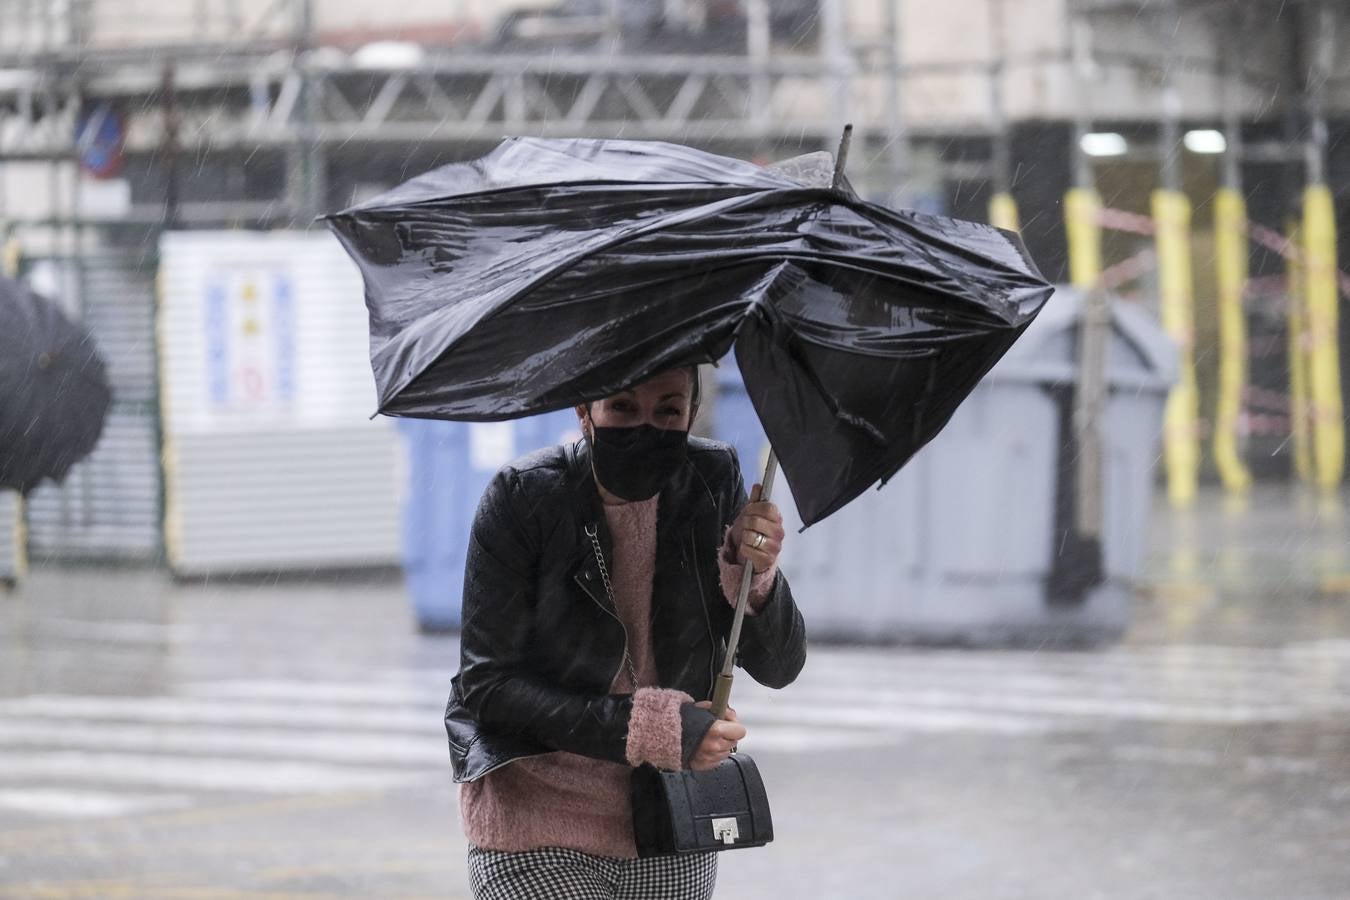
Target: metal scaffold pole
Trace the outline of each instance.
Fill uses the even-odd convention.
[[[1006,0],[987,0],[990,20],[991,44],[991,62],[989,67],[990,109],[993,131],[992,147],[993,185],[989,214],[990,223],[998,227],[1014,231],[1020,231],[1020,216],[1012,190],[1011,139],[1005,101],[1004,83],[1007,60],[1005,8]]]
[[[852,121],[852,77],[853,61],[848,47],[845,0],[821,0],[819,25],[821,46],[825,69],[828,74],[829,91],[833,114],[841,122]]]
[[[747,58],[751,65],[752,72],[749,79],[749,119],[756,132],[762,134],[767,131],[767,125],[773,113],[772,104],[772,86],[768,70],[772,50],[769,0],[746,0],[747,38],[746,44]]]
[[[1306,294],[1305,261],[1301,252],[1303,245],[1303,230],[1298,216],[1291,214],[1285,224],[1286,236],[1291,247],[1300,249],[1299,253],[1286,260],[1286,289],[1288,298],[1287,329],[1288,378],[1290,401],[1290,438],[1292,447],[1294,475],[1304,484],[1312,484],[1314,479],[1311,442],[1309,373],[1306,349]]]
[[[1071,11],[1066,24],[1074,91],[1073,145],[1070,155],[1073,166],[1073,186],[1065,196],[1064,207],[1071,283],[1082,292],[1096,289],[1101,268],[1100,198],[1096,190],[1091,164],[1083,148],[1084,139],[1090,130],[1089,81],[1092,68],[1089,25],[1080,0],[1072,0]]]
[[[887,201],[894,208],[902,208],[912,205],[913,199],[909,181],[909,138],[904,117],[902,83],[904,77],[901,68],[903,53],[902,0],[887,0],[886,7],[886,143]]]
[[[299,87],[295,111],[295,127],[288,153],[287,185],[294,225],[304,228],[326,210],[327,202],[326,152],[319,138],[318,124],[321,112],[320,95],[322,84],[315,72],[311,52],[314,42],[313,0],[294,0],[294,57],[292,63]]]
[[[1303,201],[1303,238],[1305,259],[1306,325],[1313,471],[1316,485],[1327,492],[1339,487],[1344,469],[1344,439],[1338,337],[1337,233],[1332,192],[1326,181],[1327,123],[1325,109],[1326,86],[1333,67],[1336,47],[1335,20],[1329,3],[1321,2],[1312,7],[1304,34],[1310,50],[1306,90],[1308,137],[1306,145],[1307,181]]]
[[[1062,441],[1072,440],[1074,450],[1073,517],[1071,526],[1075,536],[1074,545],[1095,548],[1091,564],[1100,576],[1102,565],[1100,540],[1103,522],[1104,440],[1102,435],[1106,396],[1105,371],[1111,312],[1101,281],[1101,202],[1083,144],[1090,127],[1089,83],[1092,67],[1089,24],[1081,0],[1075,0],[1068,24],[1068,42],[1075,83],[1073,140],[1074,186],[1065,198],[1066,229],[1068,234],[1071,281],[1082,297],[1078,333],[1078,365],[1072,411],[1072,435],[1061,436]]]
[[[1180,122],[1180,93],[1176,83],[1176,33],[1181,24],[1180,13],[1175,0],[1168,0],[1161,14],[1161,30],[1167,56],[1163,69],[1159,138],[1161,158],[1160,188],[1153,193],[1151,204],[1154,223],[1160,287],[1161,319],[1165,330],[1178,345],[1180,360],[1180,379],[1169,396],[1164,417],[1164,459],[1167,475],[1169,500],[1174,508],[1188,508],[1195,500],[1201,456],[1199,442],[1198,393],[1194,362],[1194,304],[1192,262],[1190,242],[1191,204],[1182,188]]]

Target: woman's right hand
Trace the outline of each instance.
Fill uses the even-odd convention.
[[[698,771],[712,769],[728,758],[738,742],[746,736],[746,729],[739,723],[734,709],[728,708],[725,719],[718,720],[709,728],[690,761],[690,769]],[[708,710],[711,706],[711,701],[700,701],[695,705]]]

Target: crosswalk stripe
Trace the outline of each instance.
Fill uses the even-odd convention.
[[[1251,674],[1247,677],[1189,677],[1179,680],[1168,673],[1140,673],[1126,678],[1112,672],[1090,678],[1046,672],[1013,670],[996,676],[997,687],[1040,694],[1060,694],[1107,699],[1142,695],[1195,703],[1292,704],[1329,709],[1350,709],[1350,692],[1309,691],[1306,678],[1277,680]],[[432,705],[443,705],[448,691],[440,686],[391,685],[333,681],[233,680],[191,683],[180,689],[180,694],[217,698]],[[903,687],[936,687],[983,692],[989,685],[990,674],[943,667],[918,668],[880,678],[874,670],[842,665],[808,672],[781,694],[788,698],[808,686],[838,685],[847,696],[880,681],[893,681]]]
[[[414,709],[391,710],[353,705],[316,709],[302,705],[225,701],[208,705],[176,698],[105,698],[47,695],[0,703],[0,722],[4,716],[55,718],[73,717],[104,721],[142,721],[185,724],[246,725],[276,725],[294,728],[319,726],[349,734],[373,731],[384,733],[395,731],[440,736],[440,706],[427,706],[421,713]],[[917,702],[902,702],[900,695],[875,690],[853,697],[842,698],[834,692],[802,691],[759,694],[755,713],[766,720],[874,727],[887,725],[925,729],[971,727],[980,730],[1023,732],[1043,730],[1049,723],[1027,725],[1025,719],[1005,714],[1014,710],[961,711],[959,703],[948,703],[944,709],[920,694]],[[878,705],[878,698],[885,698],[885,705]]]
[[[204,697],[261,700],[268,699],[363,703],[416,704],[435,703],[444,704],[449,692],[449,686],[372,684],[366,682],[316,681],[301,681],[266,679],[234,679],[217,681],[187,683],[178,690],[177,694]]]
[[[222,703],[209,708],[169,698],[107,698],[47,696],[0,704],[0,747],[60,746],[87,749],[262,755],[364,764],[405,762],[443,768],[449,764],[439,706],[428,705],[422,713],[407,711],[393,713],[345,708],[295,715],[304,708],[276,704]],[[1023,733],[1030,729],[1007,717],[922,710],[907,714],[892,710],[889,721],[866,709],[853,714],[846,708],[823,716],[837,731],[827,740],[816,731],[816,745],[849,746],[875,743],[886,738],[874,732],[887,724],[928,731],[970,727],[980,730]],[[802,745],[798,731],[821,720],[822,716],[794,707],[783,714],[763,715],[764,726],[756,728],[758,747],[791,750]],[[787,721],[792,728],[774,728],[773,721]],[[837,728],[854,729],[854,733],[840,733]]]
[[[885,718],[899,710],[921,709],[983,711],[1008,714],[1020,713],[1122,720],[1140,720],[1226,724],[1293,720],[1307,716],[1307,711],[1283,705],[1247,706],[1232,705],[1222,706],[1128,698],[1106,700],[1068,696],[1035,696],[996,690],[992,688],[979,694],[937,689],[906,690],[887,687],[870,687],[858,690],[856,698],[843,695],[836,689],[801,688],[791,703],[775,704],[770,696],[755,695],[764,705],[755,705],[755,714],[761,716],[773,708],[800,709],[811,721],[821,718],[827,705],[849,704],[849,713],[862,719],[869,715]]]
[[[1220,693],[1134,689],[1126,684],[1095,692],[1051,679],[1007,678],[997,681],[954,682],[926,675],[890,680],[849,678],[836,672],[827,679],[807,678],[783,691],[769,691],[744,678],[738,686],[737,699],[779,720],[785,715],[802,722],[822,721],[822,708],[843,706],[853,722],[911,721],[918,727],[935,712],[965,714],[972,728],[1037,730],[1042,724],[1025,725],[1025,715],[1234,724],[1264,721],[1289,721],[1317,713],[1350,709],[1350,698],[1333,694],[1229,691]],[[0,702],[0,716],[110,720],[320,728],[349,735],[373,731],[438,735],[442,702],[439,693],[424,692],[422,701],[400,689],[397,705],[374,703],[377,696],[396,696],[377,689],[355,699],[343,684],[289,686],[272,680],[260,686],[268,702],[252,701],[247,683],[230,682],[224,696],[201,699],[178,697],[85,697],[45,695]],[[1008,719],[978,719],[987,715],[1022,716],[1011,726]],[[350,697],[342,704],[331,699],[340,696]],[[315,697],[329,701],[315,705]]]
[[[803,727],[814,726],[818,729],[838,727],[893,731],[940,732],[967,731],[1025,735],[1052,731],[1058,724],[1047,718],[988,712],[895,706],[860,706],[835,703],[811,706],[745,702],[733,703],[741,721],[756,733],[760,730],[758,723],[788,723]]]
[[[1310,675],[1320,675],[1335,667],[1336,654],[1277,651],[1275,658],[1247,649],[1223,662],[1201,658],[1200,650],[1153,652],[1099,651],[1095,653],[1030,652],[1026,651],[847,650],[814,648],[799,682],[817,678],[848,679],[860,673],[880,681],[918,676],[967,680],[1025,678],[1032,685],[1041,678],[1054,689],[1116,689],[1136,685],[1142,690],[1211,690],[1225,696],[1232,690],[1273,693],[1306,691]],[[372,697],[397,697],[400,693],[444,697],[454,670],[438,669],[424,672],[417,683],[409,683],[407,672],[386,672],[383,678],[366,675],[346,689],[330,683],[336,700],[344,693],[359,697],[364,690]],[[242,683],[210,689],[219,693],[252,690]],[[269,688],[258,687],[257,691],[280,690],[282,682],[273,682]],[[1342,672],[1350,675],[1350,658]]]
[[[165,623],[136,620],[110,621],[93,621],[52,617],[43,617],[32,624],[34,635],[79,640],[88,640],[106,643],[157,644],[181,644],[198,640],[208,633],[202,627],[178,623]]]
[[[375,700],[380,698],[413,703],[408,689],[338,683],[312,683],[273,681],[237,681],[193,684],[185,689],[194,694],[232,698],[245,697],[287,698],[308,701],[322,699]],[[973,713],[952,713],[936,714],[928,709],[893,714],[893,724],[903,722],[908,729],[934,731],[965,727],[977,730],[1022,733],[1041,729],[1022,720],[1013,721],[1010,717]],[[796,733],[788,729],[755,727],[758,745],[775,749],[788,749],[803,745]],[[831,719],[828,724],[835,725],[859,724],[870,730],[881,724],[869,708],[853,718]],[[839,747],[875,743],[876,735],[861,733],[838,737]],[[789,720],[813,722],[820,718],[810,710],[803,710],[801,702],[790,705]],[[435,705],[438,712],[444,699],[438,694],[421,692],[424,702]],[[785,698],[773,693],[765,702],[776,703]],[[816,742],[822,740],[819,731],[813,731]],[[0,728],[0,742],[4,741],[4,731]],[[767,721],[772,717],[765,715],[762,720]]]
[[[233,727],[148,726],[139,724],[119,724],[114,727],[61,723],[12,722],[0,720],[0,747],[57,747],[70,749],[228,755],[232,758],[251,756],[354,764],[411,765],[442,769],[448,764],[448,752],[443,733],[439,728],[428,729],[425,736],[414,737],[355,734],[341,731],[243,730]],[[0,778],[5,773],[0,765]]]
[[[1079,682],[1055,676],[1010,674],[996,679],[981,675],[929,670],[886,678],[860,671],[808,674],[779,693],[785,696],[801,694],[812,689],[832,690],[843,697],[866,692],[876,685],[892,685],[903,688],[938,688],[980,696],[991,689],[1032,695],[1063,696],[1107,702],[1144,698],[1194,705],[1233,704],[1258,707],[1279,705],[1322,710],[1350,710],[1350,693],[1327,690],[1310,690],[1306,682],[1246,681],[1207,682],[1175,681],[1164,679],[1117,679]]]
[[[0,808],[20,812],[76,818],[122,816],[135,813],[164,811],[187,808],[193,805],[193,798],[184,794],[142,794],[87,790],[26,788],[22,789],[0,789]]]
[[[34,695],[0,702],[0,716],[59,718],[66,717],[102,720],[126,720],[154,722],[203,723],[238,725],[270,724],[291,727],[323,727],[345,731],[400,731],[422,733],[434,732],[442,718],[433,706],[423,711],[405,708],[392,709],[351,705],[316,707],[308,705],[222,701],[214,702],[172,697],[100,697],[61,695]]]
[[[851,656],[823,659],[809,657],[804,675],[822,671],[839,672],[860,670],[879,675],[894,675],[917,671],[947,671],[1000,677],[1012,674],[1056,675],[1080,681],[1105,681],[1125,676],[1143,678],[1183,678],[1188,681],[1271,678],[1298,679],[1306,677],[1310,668],[1320,668],[1321,659],[1299,657],[1281,661],[1261,660],[1199,661],[1173,657],[1139,658],[1106,655],[1095,659],[1073,659],[1040,654],[1033,656],[992,657],[987,655],[964,658],[913,656],[878,659]]]
[[[439,706],[427,706],[424,713],[345,708],[317,711],[281,704],[219,703],[209,707],[170,698],[103,698],[48,696],[0,704],[0,745],[28,746],[49,743],[102,749],[154,749],[193,752],[269,753],[337,761],[404,761],[445,761]],[[787,694],[747,698],[741,713],[753,710],[760,747],[787,750],[801,745],[796,734],[777,727],[859,729],[860,733],[838,737],[840,745],[876,742],[875,731],[941,731],[966,730],[1020,734],[1040,732],[1051,727],[1051,721],[993,711],[877,706],[874,699],[859,702],[818,704],[815,694],[784,703]],[[40,721],[54,718],[117,723],[96,727]],[[302,726],[325,725],[319,734]],[[287,727],[258,731],[259,726],[278,725]],[[126,720],[156,724],[126,724]]]
[[[1183,679],[1190,682],[1215,681],[1223,683],[1236,678],[1261,683],[1273,676],[1291,680],[1305,679],[1311,668],[1321,672],[1327,663],[1345,662],[1342,672],[1350,672],[1350,641],[1325,640],[1295,643],[1273,648],[1182,645],[1117,647],[1093,651],[972,649],[950,650],[919,648],[857,648],[811,647],[803,679],[819,672],[864,671],[880,679],[916,671],[950,671],[973,675],[985,673],[998,678],[1021,673],[1071,678],[1076,682],[1111,682],[1123,677]],[[455,669],[441,668],[420,671],[427,683],[448,686]],[[389,670],[383,673],[384,681],[406,680],[407,671]]]
[[[893,744],[902,737],[894,733],[872,729],[845,729],[835,728],[827,730],[791,725],[756,725],[739,744],[741,749],[756,753],[786,753],[819,752]]]
[[[916,728],[937,727],[927,708],[941,706],[950,711],[966,709],[965,723],[978,730],[1038,730],[1042,725],[1028,725],[1022,720],[981,718],[968,707],[992,708],[1002,713],[1025,712],[1098,717],[1235,723],[1296,718],[1301,707],[1350,708],[1350,698],[1275,691],[1183,691],[1159,700],[1140,700],[1138,688],[1118,682],[1101,686],[1101,690],[1085,692],[1080,685],[1056,678],[1025,676],[999,679],[997,692],[991,695],[988,681],[936,677],[930,673],[905,677],[901,687],[878,687],[834,673],[827,683],[809,677],[783,691],[771,691],[744,681],[737,697],[748,697],[758,710],[760,703],[785,706],[790,716],[807,721],[818,720],[817,709],[827,693],[831,706],[843,701],[857,709],[857,721],[873,722],[879,706],[891,706],[895,721],[906,721]],[[382,700],[390,702],[440,704],[440,692],[354,683],[323,682],[239,681],[188,685],[188,692],[218,697],[371,702]],[[905,707],[924,707],[921,717]],[[969,686],[971,695],[960,690]]]
[[[3,760],[3,777],[8,780],[48,779],[105,784],[140,784],[179,789],[248,791],[263,793],[292,793],[323,792],[352,789],[382,789],[425,779],[426,772],[411,773],[405,770],[346,767],[315,763],[206,757],[185,758],[165,755],[64,751],[45,751],[40,753],[6,753]]]

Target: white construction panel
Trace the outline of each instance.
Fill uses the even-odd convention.
[[[397,435],[386,419],[369,420],[377,402],[367,354],[368,335],[361,279],[337,243],[326,234],[194,232],[166,234],[161,243],[161,302],[158,326],[165,475],[165,541],[171,568],[183,574],[396,564],[398,557]]]
[[[23,543],[23,528],[21,520],[21,502],[17,493],[13,491],[0,491],[0,585],[17,583],[22,572],[24,550]]]

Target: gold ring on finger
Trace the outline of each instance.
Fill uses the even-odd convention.
[[[756,532],[755,540],[752,546],[755,549],[760,549],[765,541],[765,535],[762,533]]]

